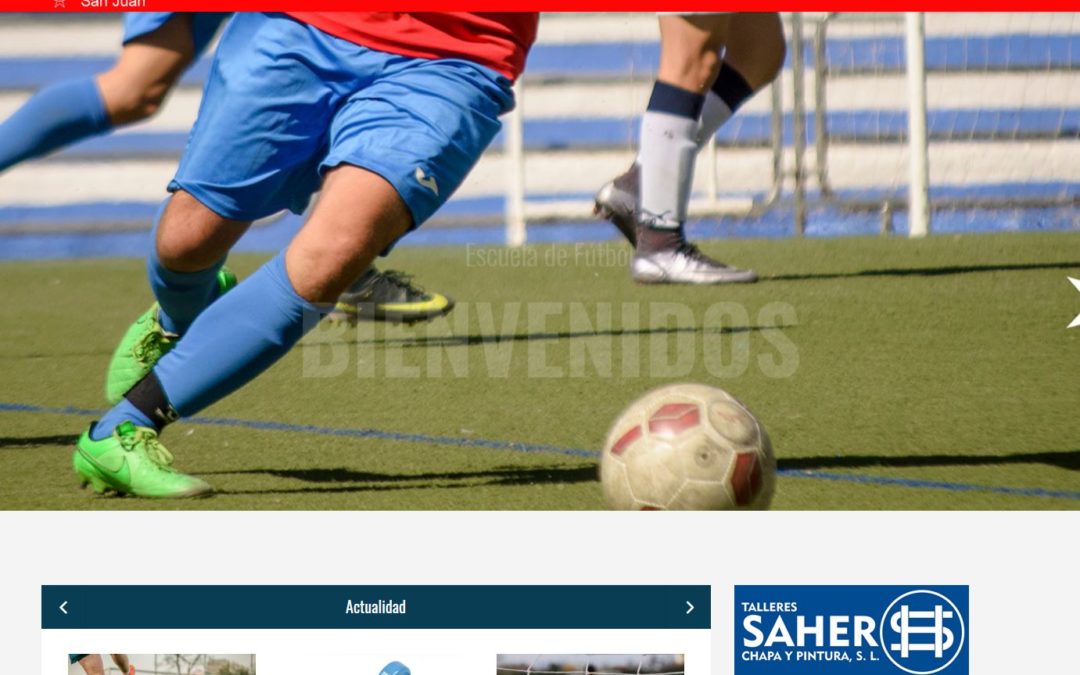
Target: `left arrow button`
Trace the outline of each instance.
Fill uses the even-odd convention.
[[[67,615],[68,613],[67,609],[66,609],[68,602],[69,601],[64,601],[64,602],[60,604],[59,609],[63,614]]]

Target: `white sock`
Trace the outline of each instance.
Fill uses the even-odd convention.
[[[693,180],[695,162],[698,151],[697,139],[699,123],[697,119],[653,111],[646,111],[642,120],[640,146],[638,161],[641,169],[640,178],[640,205],[642,217],[650,218],[650,226],[661,228],[676,228],[686,220],[688,203]]]
[[[709,91],[706,96],[702,110],[697,138],[698,147],[702,148],[708,143],[709,139],[715,135],[721,126],[731,119],[734,113],[725,101],[713,91]]]
[[[699,150],[707,144],[710,138],[716,134],[720,127],[733,117],[734,113],[728,105],[715,92],[709,91],[706,96],[698,126],[697,143]],[[640,167],[641,161],[640,154],[635,157],[634,163]]]

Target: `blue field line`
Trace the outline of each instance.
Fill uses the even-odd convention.
[[[1002,486],[989,486],[985,485],[887,477],[862,474],[851,474],[827,472],[812,470],[780,470],[777,474],[786,477],[819,479],[832,481],[914,488],[945,490],[955,492],[986,492],[1011,496],[1036,497],[1080,500],[1080,492],[1030,487],[1026,488]]]
[[[1080,138],[1080,109],[1023,108],[996,108],[992,109],[939,109],[927,111],[928,132],[932,141],[951,141],[973,139],[1056,138]],[[593,148],[636,147],[639,138],[640,120],[636,117],[569,117],[554,119],[525,120],[523,134],[525,149],[534,151]],[[91,158],[117,159],[181,155],[189,135],[185,132],[154,132],[130,131],[88,139],[64,150],[55,156],[74,159]],[[831,138],[838,141],[879,141],[905,138],[907,133],[907,113],[903,111],[867,109],[834,111],[827,114],[826,125]],[[743,113],[726,124],[716,136],[720,143],[730,145],[765,145],[771,141],[771,113]],[[783,118],[783,143],[791,146],[793,139],[793,117],[789,112]],[[806,130],[809,144],[816,141],[812,115],[808,113]],[[493,147],[503,147],[506,135],[501,131],[493,143]]]
[[[296,433],[309,433],[318,435],[391,441],[532,453],[554,454],[598,460],[600,453],[595,450],[539,444],[397,432],[366,428],[342,428],[229,418],[193,417],[185,420],[189,424]],[[1080,500],[1080,492],[1034,488],[1025,488],[886,477],[863,474],[853,474],[800,470],[779,470],[778,475],[786,477],[819,479],[833,481],[958,492],[982,492],[1015,496]],[[99,417],[103,411],[72,407],[55,407],[0,402],[0,412],[14,412]]]
[[[185,421],[192,423],[203,425],[246,428],[267,431],[280,431],[310,433],[322,435],[418,443],[499,450],[510,450],[520,452],[558,454],[568,456],[591,458],[599,457],[597,451],[540,444],[466,438],[386,431],[366,428],[336,428],[313,425],[300,425],[284,423],[221,418],[193,417]]]
[[[397,432],[366,428],[340,428],[315,425],[302,425],[277,422],[196,416],[183,420],[187,423],[198,425],[253,429],[263,431],[277,431],[403,442],[498,450],[509,450],[518,452],[555,454],[596,459],[598,453],[592,450],[562,447],[554,445],[516,442]],[[79,408],[71,406],[53,407],[0,402],[0,412],[14,412],[67,415],[98,418],[104,411]]]
[[[925,52],[929,72],[974,72],[992,70],[1068,69],[1080,67],[1080,34],[1043,35],[1004,34],[984,36],[936,36],[927,38]],[[612,43],[540,44],[531,49],[525,79],[548,78],[602,78],[649,77],[658,65],[658,44],[649,42],[616,42]],[[116,59],[112,56],[66,57],[27,57],[0,57],[0,89],[32,89],[69,79],[89,77],[109,69]],[[900,72],[905,64],[903,35],[856,38],[830,38],[826,45],[826,59],[831,75],[857,72]],[[182,84],[202,86],[209,72],[211,57],[204,57],[184,74]],[[807,46],[807,64],[812,63],[812,54]],[[790,67],[790,53],[784,67]]]

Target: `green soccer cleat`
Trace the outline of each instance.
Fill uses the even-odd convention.
[[[88,485],[99,494],[114,491],[121,494],[151,498],[183,498],[209,495],[213,487],[200,479],[180,473],[172,467],[173,456],[158,439],[157,433],[152,429],[136,426],[131,422],[124,422],[116,428],[110,436],[99,441],[92,440],[90,436],[94,424],[78,439],[73,457],[73,466],[84,485]]]
[[[381,321],[410,324],[431,319],[448,314],[454,308],[454,300],[442,294],[427,292],[411,283],[409,275],[391,270],[381,271],[371,267],[338,298],[334,308],[328,315],[328,320],[352,323],[359,321]]]
[[[155,303],[130,326],[117,347],[107,369],[105,390],[107,403],[114,406],[137,383],[150,372],[159,359],[174,347],[181,336],[165,331],[158,319],[159,305]],[[217,274],[219,297],[237,284],[235,273],[223,266]]]

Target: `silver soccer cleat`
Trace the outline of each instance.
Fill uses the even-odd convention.
[[[631,274],[633,279],[639,283],[652,284],[668,283],[687,284],[751,283],[759,279],[754,271],[732,267],[712,259],[699,251],[693,244],[685,243],[674,249],[649,252],[635,252],[631,262]]]
[[[636,212],[639,193],[640,174],[638,165],[634,163],[628,171],[618,176],[600,188],[594,198],[594,214],[612,222],[632,245],[636,245]]]

